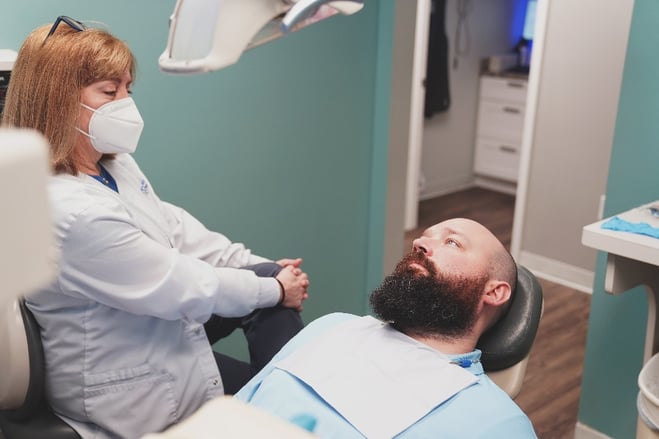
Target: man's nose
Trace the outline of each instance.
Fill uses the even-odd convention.
[[[432,254],[432,250],[431,248],[425,240],[424,238],[418,238],[413,241],[413,250],[416,251],[422,252],[427,256],[431,256]]]

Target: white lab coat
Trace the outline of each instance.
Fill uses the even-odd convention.
[[[58,175],[51,178],[49,189],[59,253],[59,273],[53,284],[30,296],[27,302],[41,326],[47,369],[48,394],[54,409],[86,438],[138,437],[147,432],[160,430],[192,413],[206,401],[222,393],[222,383],[202,325],[213,314],[229,317],[243,316],[258,308],[274,306],[279,298],[279,285],[273,278],[258,278],[253,272],[234,268],[267,261],[218,233],[211,232],[184,210],[160,200],[130,155],[120,154],[116,159],[102,163],[117,182],[119,194],[89,176]]]

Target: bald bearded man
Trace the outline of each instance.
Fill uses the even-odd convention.
[[[331,314],[314,321],[288,343],[272,361],[237,394],[237,398],[289,421],[308,415],[317,421],[312,431],[321,438],[410,438],[414,437],[469,438],[536,438],[535,432],[529,420],[516,404],[484,374],[476,344],[480,336],[505,313],[516,285],[517,271],[512,256],[491,232],[475,221],[460,218],[442,222],[428,229],[414,241],[412,251],[401,260],[395,269],[370,296],[371,307],[378,319],[339,313]]]

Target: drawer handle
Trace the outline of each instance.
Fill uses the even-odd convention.
[[[499,145],[499,150],[506,153],[513,153],[513,154],[517,152],[517,149],[513,147],[505,145],[501,145],[500,147]]]
[[[511,107],[503,107],[503,111],[507,113],[516,114],[520,114],[521,112],[521,110],[517,108]]]
[[[507,82],[507,86],[514,88],[522,88],[524,87],[524,83],[516,82]]]

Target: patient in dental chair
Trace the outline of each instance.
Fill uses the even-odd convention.
[[[528,418],[515,403],[484,374],[476,344],[480,336],[505,313],[516,284],[516,265],[511,255],[492,233],[480,224],[466,219],[453,219],[438,224],[426,230],[413,244],[413,249],[370,295],[370,303],[377,318],[337,313],[317,319],[291,340],[267,366],[236,394],[236,398],[290,421],[306,415],[315,419],[314,433],[322,438],[408,438],[415,437],[468,438],[536,438],[535,432]]]

